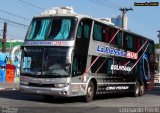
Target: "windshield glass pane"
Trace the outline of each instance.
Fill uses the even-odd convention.
[[[26,39],[27,40],[43,41],[44,40],[70,40],[73,38],[73,34],[74,32],[73,31],[75,27],[76,23],[76,19],[74,18],[34,18],[32,21],[27,34]]]
[[[70,49],[67,47],[33,47],[24,47],[23,52],[22,64],[21,68],[21,74],[36,75],[46,75],[46,77],[50,76],[69,76],[70,70],[70,62],[69,57]]]

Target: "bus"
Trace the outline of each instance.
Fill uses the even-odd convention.
[[[57,96],[64,97],[83,96],[87,103],[88,102],[92,101],[96,95],[118,93],[131,93],[134,97],[141,96],[145,93],[146,90],[150,90],[154,85],[154,41],[150,39],[130,31],[121,29],[122,28],[117,27],[112,24],[107,22],[103,19],[99,19],[89,16],[81,14],[75,13],[71,7],[58,7],[58,8],[47,10],[39,16],[35,16],[32,20],[26,35],[22,48],[22,54],[20,72],[20,92],[27,93],[43,95],[46,99],[50,99],[50,97]]]

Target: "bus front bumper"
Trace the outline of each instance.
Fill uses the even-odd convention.
[[[60,88],[50,88],[38,87],[34,87],[30,86],[20,85],[20,91],[23,93],[29,93],[33,94],[48,95],[58,96],[69,97],[70,96],[68,91],[68,87]]]

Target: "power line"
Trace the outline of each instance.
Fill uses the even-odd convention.
[[[147,19],[150,23],[151,20],[150,19],[143,16],[143,15],[136,11],[133,12],[138,13],[138,15],[140,15],[143,21],[142,20],[143,24],[145,20],[147,22],[144,23],[148,23],[146,20]],[[121,6],[116,4],[112,2],[110,2],[106,0],[103,0],[107,2],[118,6],[121,7]],[[151,26],[154,27],[160,27],[156,24],[154,24],[153,21]]]
[[[110,4],[110,8],[114,9],[118,9],[116,8],[120,9],[117,7],[122,7],[119,5],[114,3],[107,0],[99,1],[101,0],[90,0],[90,1],[100,5],[103,6],[108,7]],[[139,13],[138,15],[140,15],[143,20],[142,22],[145,23],[149,23],[145,20],[148,20],[150,22],[149,18],[145,18],[142,14]],[[152,27],[156,27],[157,25],[152,22]],[[104,2],[108,2],[106,3],[104,5]],[[139,12],[133,11],[136,13],[137,13]],[[107,3],[108,3],[108,4],[107,5]],[[111,5],[112,5],[112,6],[111,7]],[[114,6],[113,7],[113,5],[114,5]]]
[[[21,28],[25,29],[29,29],[28,28],[17,25],[10,23],[9,24],[9,25]]]
[[[94,1],[95,0],[90,0],[90,1],[100,5],[103,6],[107,7],[105,5],[100,2]]]
[[[102,0],[110,4],[111,5],[112,5],[118,8],[118,7],[122,7],[121,6],[112,2],[106,0]]]
[[[16,34],[14,33],[15,34],[9,33],[7,33],[7,35],[19,38],[22,37],[22,38],[25,37],[25,34],[22,35],[22,34],[17,35],[17,32]],[[0,36],[2,36],[3,32],[3,30],[0,30]],[[24,27],[19,26],[15,25],[13,26],[24,28]],[[0,23],[4,24],[4,22],[0,20]],[[14,24],[10,24],[8,25],[12,25]],[[19,36],[20,35],[22,36]]]
[[[22,13],[33,15],[34,14],[33,11],[30,11],[21,4],[18,3],[20,2],[15,2],[12,0],[7,0],[8,3],[13,5],[15,7],[19,9],[19,11],[24,12]]]
[[[10,23],[11,23],[21,26],[28,28],[29,26],[24,24],[13,21],[3,18],[0,17],[0,20],[9,22]]]
[[[7,33],[7,35],[17,38],[21,39],[25,37],[26,36],[19,36],[11,33]]]
[[[28,28],[17,25],[15,24],[9,23],[7,24],[15,27],[22,28],[27,30]],[[3,24],[1,25],[5,24],[3,23],[7,21],[1,21],[0,19],[0,24]]]
[[[37,8],[41,10],[46,10],[44,8],[37,6],[28,2],[21,0],[19,0],[19,1],[29,5],[33,7]]]
[[[17,15],[6,11],[0,9],[0,11],[8,14],[13,16],[21,18],[26,20],[31,21],[30,19]]]
[[[117,11],[117,7],[113,6],[111,6],[111,5],[106,3],[106,2],[98,0],[90,0],[90,1],[100,5],[106,7],[113,8],[111,9],[116,9]]]
[[[14,33],[15,34],[9,33],[7,31],[7,35],[19,38],[22,37],[22,38],[25,37],[25,33],[24,35],[20,34],[22,36],[17,35],[17,32],[16,34]],[[3,30],[0,30],[0,36],[2,36],[3,32]]]

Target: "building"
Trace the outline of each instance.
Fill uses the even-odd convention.
[[[7,40],[6,45],[6,50],[9,51],[14,47],[19,45],[23,45],[23,42],[25,41],[21,40]],[[0,43],[0,52],[2,49],[2,43]]]
[[[120,15],[116,16],[118,17],[113,17],[111,18],[111,22],[115,24],[114,25],[122,28],[122,16]],[[127,16],[124,16],[124,29],[127,30],[127,20],[128,22]]]

